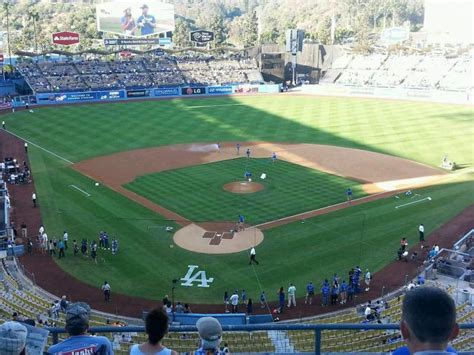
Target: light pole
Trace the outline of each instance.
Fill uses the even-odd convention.
[[[7,22],[7,49],[9,57],[9,62],[11,68],[12,65],[12,59],[11,52],[10,39],[9,20],[9,9],[10,5],[9,0],[4,0],[4,3],[3,3],[6,14]]]

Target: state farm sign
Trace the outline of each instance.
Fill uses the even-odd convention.
[[[80,38],[79,34],[80,33],[64,31],[66,32],[62,32],[54,33],[52,35],[52,39],[54,44],[66,45],[70,45],[79,43],[80,42]]]

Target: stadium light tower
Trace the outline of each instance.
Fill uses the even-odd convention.
[[[9,9],[11,5],[9,0],[4,0],[3,2],[3,6],[6,13],[7,23],[7,49],[9,57],[9,63],[11,67],[12,65],[12,58],[11,53],[10,38],[9,19]]]

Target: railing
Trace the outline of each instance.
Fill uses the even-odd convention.
[[[226,325],[222,326],[223,332],[229,332],[274,331],[314,331],[315,354],[321,354],[322,331],[327,330],[399,330],[399,324],[264,324],[262,325]],[[118,327],[104,326],[102,327],[91,327],[89,330],[90,333],[131,333],[136,332],[142,334],[145,330],[143,326],[134,326]],[[169,332],[197,332],[196,326],[171,326]],[[58,343],[58,335],[67,332],[62,328],[47,328],[52,335],[54,344]],[[474,329],[474,323],[459,324],[461,329]]]

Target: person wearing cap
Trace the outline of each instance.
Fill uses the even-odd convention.
[[[106,337],[100,336],[91,336],[86,334],[89,328],[90,308],[88,304],[80,302],[69,305],[66,311],[65,321],[66,323],[65,328],[69,336],[69,338],[58,344],[51,346],[48,351],[49,354],[67,354],[71,353],[90,354],[113,355],[112,345]]]
[[[160,355],[177,355],[177,352],[169,349],[162,345],[161,341],[168,332],[169,324],[169,318],[165,312],[161,309],[156,308],[152,310],[146,315],[145,322],[145,330],[148,338],[146,343],[133,345],[130,351],[130,355],[143,355],[147,354]]]
[[[9,321],[4,323],[0,327],[0,354],[5,355],[27,355],[26,349],[27,328],[21,324],[17,322],[13,321]]]
[[[424,286],[413,290],[407,293],[403,301],[402,310],[402,317],[400,325],[400,329],[404,340],[407,345],[398,349],[393,352],[394,355],[425,354],[445,354],[456,353],[456,350],[449,346],[448,343],[455,339],[459,333],[459,327],[456,321],[456,305],[450,295],[442,289]]]
[[[200,348],[196,350],[195,355],[213,354],[220,354],[220,345],[222,338],[222,329],[221,325],[218,320],[212,317],[202,317],[197,321],[196,326],[197,327],[200,339]]]
[[[154,16],[149,14],[148,13],[149,9],[148,5],[144,4],[139,8],[142,10],[142,15],[138,18],[137,22],[137,26],[141,29],[141,36],[144,36],[149,35],[154,33],[156,25],[156,20]]]

